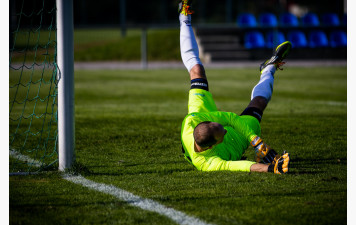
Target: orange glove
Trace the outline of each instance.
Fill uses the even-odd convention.
[[[288,172],[289,170],[289,164],[290,160],[289,153],[288,153],[285,151],[284,151],[282,156],[278,159],[276,157],[274,161],[268,168],[268,172],[272,172],[276,174],[283,174]]]

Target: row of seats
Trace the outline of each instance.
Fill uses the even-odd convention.
[[[330,26],[347,26],[347,18],[346,13],[340,21],[339,16],[335,13],[326,13],[321,15],[320,20],[316,13],[308,13],[303,16],[300,20],[293,14],[289,13],[281,13],[278,21],[277,16],[271,13],[264,13],[258,16],[258,22],[254,15],[250,13],[244,13],[237,16],[237,25],[240,27],[257,27],[258,25],[261,27],[275,27],[279,26],[286,27],[294,27],[303,26],[307,27]]]
[[[347,47],[347,36],[344,31],[338,30],[333,31],[328,35],[324,32],[320,30],[311,31],[307,35],[303,32],[298,30],[294,30],[289,32],[288,32],[286,36],[280,31],[276,32],[271,31],[266,33],[265,38],[262,32],[258,31],[254,31],[246,32],[244,38],[244,44],[245,48],[251,49],[256,48],[274,48],[279,44],[287,40],[292,43],[293,48],[304,48],[308,47],[312,48],[327,47]]]

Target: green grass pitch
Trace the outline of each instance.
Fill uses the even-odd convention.
[[[278,175],[261,173],[223,172],[200,172],[184,160],[181,150],[180,137],[181,123],[186,114],[189,85],[189,76],[186,70],[180,69],[163,70],[75,71],[76,160],[78,172],[86,178],[100,183],[111,184],[145,198],[149,198],[207,222],[221,225],[244,224],[346,224],[347,216],[347,84],[346,67],[333,67],[293,68],[286,64],[285,69],[276,73],[273,96],[261,123],[263,140],[279,152],[287,150],[291,155],[290,174]],[[48,172],[39,175],[23,176],[10,176],[10,224],[175,224],[165,217],[133,207],[110,196],[64,181],[58,172]],[[257,66],[253,69],[207,69],[210,88],[219,110],[241,113],[248,103],[253,86],[258,82],[259,72]],[[253,151],[250,147],[245,154],[248,159],[253,160]]]

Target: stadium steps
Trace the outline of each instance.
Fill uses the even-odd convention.
[[[245,49],[243,39],[245,33],[252,29],[240,29],[236,27],[196,27],[194,30],[199,48],[201,61],[209,63],[214,62],[231,61],[231,62],[243,60],[264,60],[270,57],[273,52],[273,49],[264,48],[260,49]],[[347,48],[316,48],[312,49],[308,48],[294,48],[288,59],[346,59],[347,57]],[[288,32],[288,30],[280,29],[284,32]],[[267,32],[265,31],[261,28],[262,32]]]
[[[200,56],[205,62],[220,61],[230,61],[243,60],[250,59],[248,60],[256,59],[253,54],[250,50],[244,48],[239,37],[235,35],[230,35],[205,35],[197,36],[197,41],[199,46],[200,52]],[[266,57],[270,55],[271,51],[269,49],[268,54],[264,54],[265,50],[261,50],[259,54],[266,55]]]
[[[254,53],[249,50],[244,48],[241,30],[232,28],[199,28],[195,29],[197,44],[198,42],[200,53],[200,58],[205,62],[231,61],[244,60],[250,60],[259,59]],[[271,55],[271,50],[260,50],[258,56],[265,58]]]

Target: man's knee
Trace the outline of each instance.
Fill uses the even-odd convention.
[[[191,80],[196,79],[202,78],[203,79],[207,79],[206,77],[205,70],[203,66],[204,65],[198,64],[194,65],[190,71],[190,76]]]
[[[249,108],[250,107],[256,108],[262,111],[263,112],[267,105],[268,104],[268,100],[265,97],[259,96],[255,97],[251,100],[251,101],[247,107]]]
[[[264,109],[265,109],[268,103],[268,100],[265,98],[261,96],[256,96],[258,97],[253,98],[247,107],[240,115],[249,115],[254,117],[259,120],[260,123],[262,118],[262,117]]]
[[[263,115],[263,111],[262,111],[259,109],[255,107],[248,107],[239,115],[242,116],[247,115],[255,117],[260,123]]]

